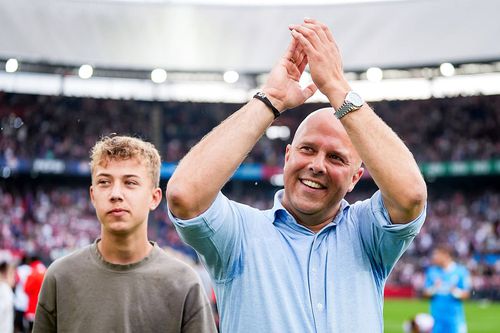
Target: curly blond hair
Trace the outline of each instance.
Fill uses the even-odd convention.
[[[153,144],[150,143],[138,138],[127,136],[106,136],[99,140],[92,148],[90,154],[90,166],[92,175],[97,165],[105,165],[112,160],[121,160],[136,159],[141,163],[145,163],[150,175],[154,186],[159,187],[160,181],[161,158],[158,151]]]

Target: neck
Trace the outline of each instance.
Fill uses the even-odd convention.
[[[138,236],[132,235],[128,235],[124,236],[120,235],[113,235],[102,233],[102,237],[97,245],[100,252],[105,261],[115,264],[121,264],[123,265],[138,262],[145,258],[149,254],[152,249],[152,245],[149,242],[146,234]]]
[[[288,207],[287,208],[284,201],[282,203],[285,209],[294,217],[298,224],[302,225],[310,230],[314,233],[317,233],[323,229],[327,225],[332,222],[332,221],[338,212],[341,204],[338,205],[333,214],[329,214],[327,215],[323,212],[317,214],[313,214],[309,215],[294,211]]]
[[[302,223],[299,222],[299,223],[312,231],[312,232],[317,233],[319,232],[327,225],[332,221],[333,217],[329,219],[328,219],[325,221],[318,224],[313,225],[309,225]]]

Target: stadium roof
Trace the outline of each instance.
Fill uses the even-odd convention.
[[[161,67],[167,70],[206,71],[221,71],[232,69],[242,72],[266,72],[284,50],[290,38],[287,24],[301,21],[304,16],[313,17],[325,22],[331,27],[343,53],[345,70],[360,71],[373,66],[384,68],[400,68],[439,64],[445,62],[458,63],[500,60],[500,44],[497,39],[500,32],[500,3],[496,0],[431,0],[360,2],[350,3],[340,1],[315,1],[308,5],[297,4],[297,1],[287,1],[290,5],[263,5],[267,2],[234,1],[212,0],[204,4],[199,0],[174,1],[34,0],[0,0],[0,58],[6,59],[12,57],[27,61],[70,64],[90,63],[95,66],[106,67],[148,69]],[[286,3],[278,0],[278,4]]]

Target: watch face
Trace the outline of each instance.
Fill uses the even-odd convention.
[[[357,107],[361,107],[363,105],[364,101],[361,96],[357,93],[353,91],[352,91],[348,93],[346,97],[346,100],[351,103],[355,106]]]

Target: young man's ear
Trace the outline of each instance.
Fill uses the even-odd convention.
[[[161,188],[155,188],[154,190],[153,188],[152,199],[149,209],[152,210],[156,209],[160,203],[162,198],[162,192]]]
[[[92,204],[94,205],[94,196],[93,192],[93,188],[92,184],[89,188],[89,193]]]

